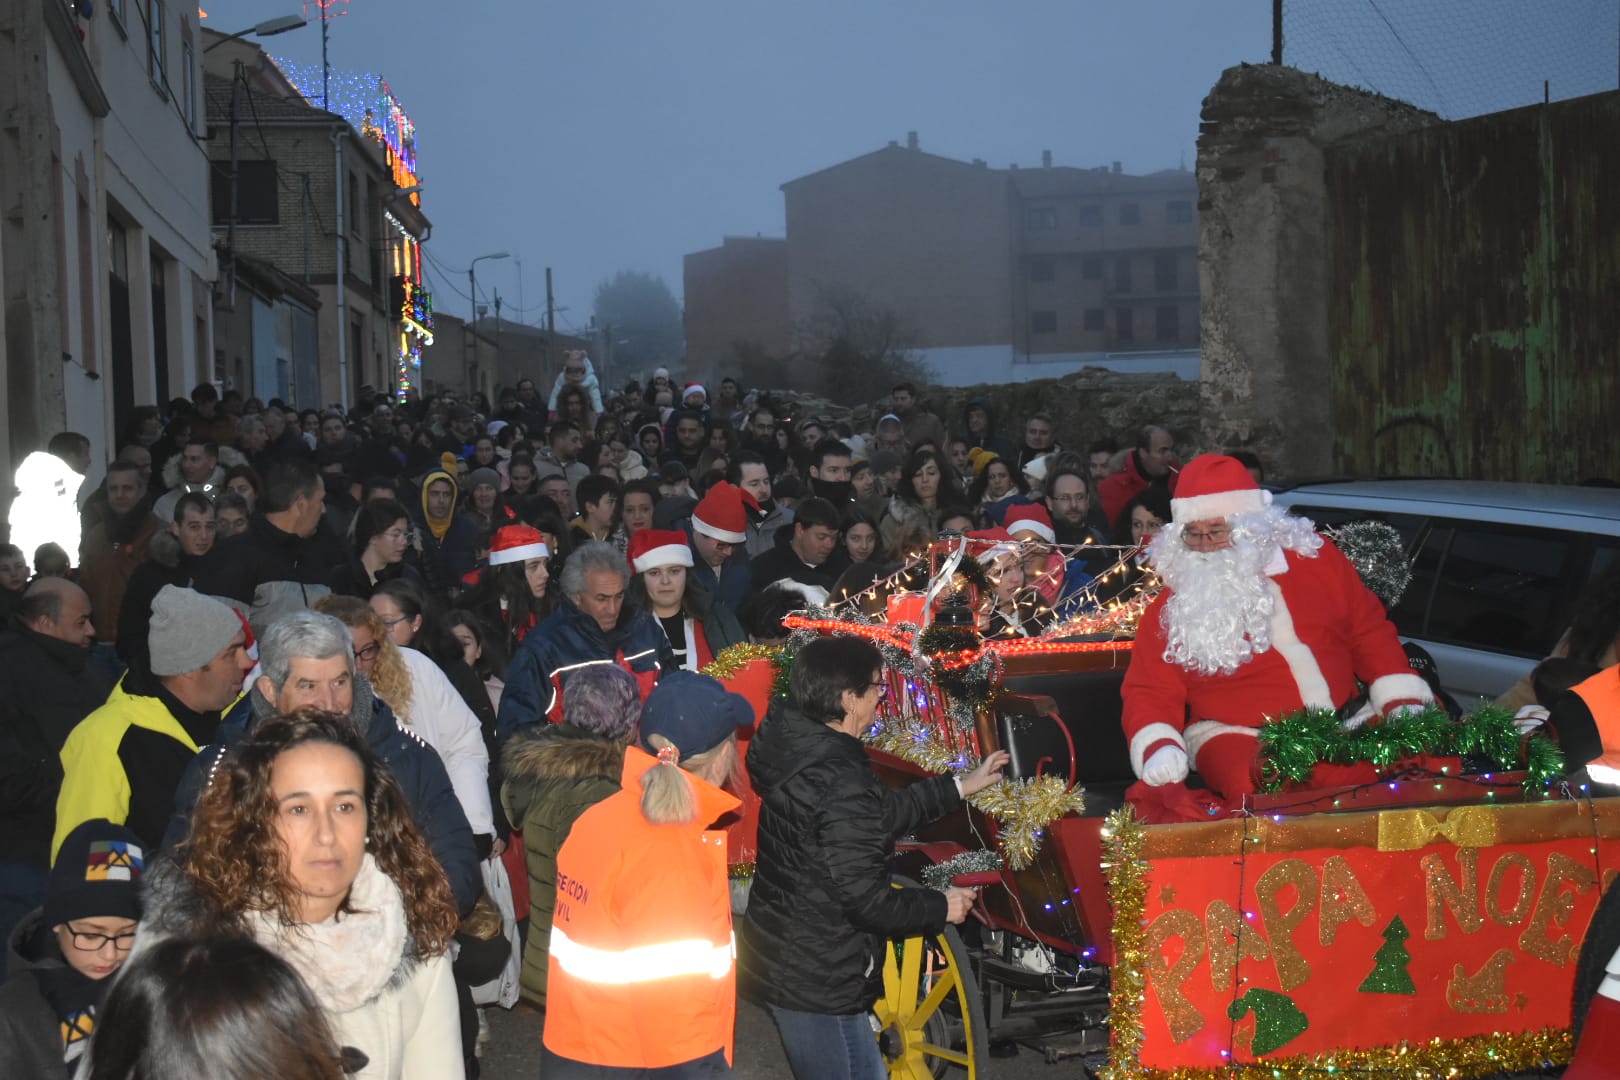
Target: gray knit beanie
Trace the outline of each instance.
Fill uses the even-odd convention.
[[[235,611],[224,603],[187,588],[165,585],[153,600],[149,639],[151,673],[158,676],[173,676],[199,670],[220,654],[243,629],[243,624]]]

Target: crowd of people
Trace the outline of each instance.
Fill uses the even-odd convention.
[[[1369,713],[1423,707],[1433,698],[1349,564],[1309,528],[1268,508],[1254,458],[1206,454],[1182,468],[1164,428],[1068,450],[1044,413],[1003,434],[992,401],[973,398],[949,426],[906,383],[895,387],[868,432],[721,381],[713,393],[657,370],[644,386],[600,387],[586,356],[572,353],[548,396],[525,378],[493,403],[448,395],[406,403],[365,392],[351,411],[299,411],[199,385],[189,399],[135,411],[100,485],[88,491],[89,440],[66,432],[23,463],[0,568],[0,927],[9,944],[0,1011],[0,1073],[23,1076],[476,1076],[486,1008],[525,999],[546,1011],[545,1076],[707,1076],[728,1071],[737,992],[768,1006],[798,1077],[882,1075],[865,1017],[880,990],[882,938],[960,922],[973,902],[966,890],[891,889],[885,865],[894,841],[999,778],[999,751],[970,773],[891,792],[870,773],[860,743],[883,697],[879,654],[854,638],[819,641],[798,650],[788,694],[763,714],[701,670],[730,645],[781,643],[791,611],[871,594],[945,531],[969,535],[986,585],[973,616],[986,637],[1027,636],[1158,574],[1166,583],[1146,621],[1152,655],[1126,678],[1125,721],[1135,772],[1167,820],[1188,810],[1183,780],[1197,767],[1216,795],[1239,795],[1251,779],[1255,694],[1328,707],[1370,683]],[[756,883],[733,946],[725,832],[741,771],[761,799]],[[203,1062],[214,1046],[230,1046],[231,1066]]]

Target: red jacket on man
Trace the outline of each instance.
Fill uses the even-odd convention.
[[[1121,471],[1105,478],[1098,484],[1098,494],[1101,506],[1112,530],[1117,525],[1119,516],[1126,504],[1151,485],[1152,481],[1141,472],[1138,460],[1140,451],[1133,451],[1126,457],[1125,466]],[[1178,476],[1174,465],[1168,479],[1168,492],[1172,498],[1175,494]]]

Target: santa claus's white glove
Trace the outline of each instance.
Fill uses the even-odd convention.
[[[1342,729],[1348,731],[1357,729],[1377,715],[1370,703],[1366,703],[1353,714],[1342,721]]]
[[[1189,772],[1188,759],[1185,751],[1175,746],[1165,746],[1154,752],[1143,765],[1141,779],[1150,786],[1159,786],[1185,781]]]

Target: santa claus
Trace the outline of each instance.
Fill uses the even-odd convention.
[[[1302,708],[1335,709],[1357,697],[1363,682],[1373,713],[1386,717],[1404,709],[1418,710],[1434,699],[1426,681],[1411,672],[1406,654],[1377,597],[1364,586],[1351,562],[1306,519],[1286,515],[1237,460],[1223,455],[1201,455],[1182,471],[1169,523],[1151,543],[1148,557],[1166,585],[1143,615],[1123,688],[1123,722],[1134,772],[1150,787],[1182,785],[1192,768],[1230,806],[1254,790],[1259,726],[1267,719]]]

